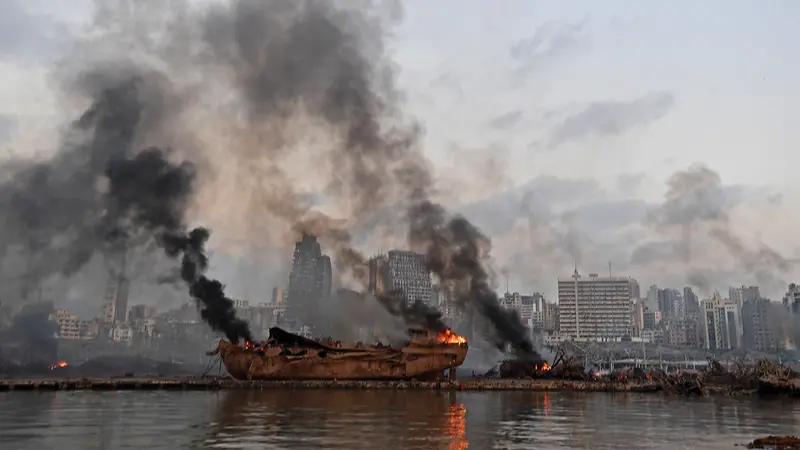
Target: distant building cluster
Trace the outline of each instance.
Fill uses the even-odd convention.
[[[557,301],[547,301],[542,293],[507,292],[498,297],[501,308],[516,311],[536,344],[555,344],[562,341],[589,342],[632,342],[655,343],[670,347],[705,349],[712,352],[739,349],[773,352],[792,346],[789,334],[782,327],[787,317],[800,317],[800,285],[790,284],[781,302],[773,302],[762,296],[758,286],[729,287],[726,297],[717,292],[706,298],[700,298],[691,287],[675,288],[652,285],[644,292],[636,279],[625,276],[580,275],[576,266],[571,276],[557,278]],[[233,299],[238,316],[249,322],[254,335],[266,336],[273,325],[308,335],[326,334],[326,307],[334,296],[341,301],[357,304],[366,295],[379,295],[400,291],[408,303],[421,302],[438,309],[447,323],[460,325],[469,335],[480,327],[470,309],[471,302],[465,300],[470,288],[466,283],[440,282],[432,277],[423,254],[398,249],[374,256],[366,263],[364,292],[341,288],[334,290],[332,262],[315,236],[306,234],[295,244],[291,270],[286,285],[273,287],[270,298],[257,304],[245,299]],[[143,305],[128,306],[130,282],[125,273],[124,254],[118,271],[111,270],[101,309],[96,319],[82,320],[68,310],[56,310],[51,318],[57,325],[59,338],[65,341],[105,340],[126,345],[162,339],[179,340],[190,334],[200,335],[190,329],[198,322],[194,305],[190,303],[180,310],[159,315],[154,307]],[[0,327],[10,322],[10,310],[0,304]],[[359,339],[375,339],[377,330],[358,330]]]
[[[800,290],[797,285],[791,284],[781,304],[762,297],[758,286],[730,287],[726,299],[716,291],[710,298],[700,300],[690,287],[680,289],[652,286],[642,295],[638,281],[628,277],[589,275],[583,278],[576,269],[572,276],[558,279],[558,325],[555,331],[546,330],[545,340],[553,342],[564,341],[631,341],[650,342],[678,348],[699,348],[711,351],[721,351],[741,348],[773,353],[792,344],[781,334],[780,316],[787,313],[800,315]],[[523,311],[518,301],[509,302],[507,294],[505,305]]]

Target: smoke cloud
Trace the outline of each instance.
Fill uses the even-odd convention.
[[[767,290],[777,291],[786,287],[788,273],[796,264],[762,242],[748,242],[735,232],[728,213],[732,207],[730,193],[725,190],[717,173],[702,165],[695,165],[672,175],[668,181],[668,189],[663,203],[652,209],[646,221],[661,235],[668,238],[672,248],[661,248],[682,261],[686,271],[686,283],[699,288],[702,292],[708,293],[713,281],[725,278],[714,272],[728,268],[752,274],[754,281]],[[715,266],[705,259],[704,253],[719,254],[720,250],[730,256],[731,264],[725,265],[717,263],[715,270],[708,269]],[[643,259],[642,254],[654,252],[653,243],[648,243],[633,252]]]
[[[219,282],[205,278],[207,230],[187,227],[191,216],[246,244],[292,242],[301,232],[314,234],[333,250],[337,268],[364,285],[366,258],[355,246],[350,231],[381,208],[406,212],[409,246],[426,252],[433,272],[442,280],[468,284],[458,304],[485,317],[492,326],[492,342],[499,348],[511,347],[524,354],[534,351],[519,316],[502,309],[489,283],[489,239],[464,218],[452,216],[437,202],[432,171],[418,144],[423,127],[403,114],[402,96],[396,87],[394,68],[385,43],[400,12],[395,4],[260,0],[238,0],[200,8],[189,2],[99,1],[93,29],[76,43],[74,58],[57,71],[67,99],[90,100],[89,109],[65,131],[61,146],[51,158],[4,167],[12,174],[0,184],[4,218],[2,248],[14,247],[42,277],[54,274],[72,275],[96,255],[117,255],[119,246],[165,250],[167,256],[180,259],[180,278],[188,284],[206,322],[233,340],[250,338],[246,324],[236,318]],[[443,326],[438,311],[384,301],[390,313],[437,327]],[[313,192],[322,192],[322,201],[312,204],[304,200]]]

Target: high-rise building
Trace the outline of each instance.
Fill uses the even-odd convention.
[[[741,309],[746,301],[750,300],[761,299],[760,290],[758,286],[743,286],[739,287],[729,287],[729,302],[737,305]]]
[[[778,341],[773,329],[774,324],[770,321],[770,302],[768,299],[756,298],[749,298],[743,302],[742,312],[743,334],[743,343],[746,348],[761,351],[774,351],[778,349]]]
[[[560,326],[559,315],[559,307],[557,303],[545,302],[544,305],[544,331],[549,332],[553,332],[558,331]]]
[[[640,299],[633,299],[632,319],[632,323],[634,328],[640,330],[644,329],[644,316],[645,310],[644,301]]]
[[[114,270],[110,270],[110,278],[104,295],[103,312],[103,324],[110,326],[127,322],[129,285],[129,281],[126,275],[126,251],[123,250],[121,254],[121,263],[119,268]]]
[[[402,290],[408,303],[413,303],[416,301],[421,301],[428,304],[432,304],[432,285],[430,273],[427,267],[425,255],[410,251],[393,250],[388,252],[388,265],[387,290]]]
[[[66,310],[55,310],[55,320],[57,324],[59,332],[59,339],[76,340],[81,338],[81,329],[80,322],[75,315]]]
[[[788,291],[783,298],[783,305],[792,313],[800,315],[800,286],[792,282],[788,287]]]
[[[504,297],[500,300],[501,305],[506,309],[511,309],[517,311],[524,322],[530,324],[532,331],[540,332],[544,329],[545,315],[544,307],[545,301],[542,293],[534,293],[531,295],[523,295],[516,292],[512,293],[506,293]]]
[[[658,290],[658,310],[662,312],[662,315],[665,320],[682,320],[685,316],[685,308],[683,296],[679,290],[668,288]]]
[[[295,246],[292,269],[290,273],[288,288],[286,299],[288,304],[287,319],[287,325],[296,329],[305,326],[311,330],[323,319],[318,316],[320,302],[324,302],[330,299],[331,291],[332,270],[330,258],[322,254],[321,247],[315,236],[305,234]]]
[[[560,330],[562,334],[574,339],[603,340],[616,340],[630,335],[632,324],[631,282],[629,277],[600,277],[596,274],[590,274],[588,278],[581,278],[576,268],[572,278],[558,278],[558,295]]]
[[[320,302],[326,302],[330,300],[332,287],[332,265],[330,257],[326,255],[321,255],[317,260],[317,269],[316,286],[318,293]]]
[[[637,280],[633,279],[630,279],[631,298],[636,300],[641,299],[640,289],[640,285]]]
[[[648,310],[652,312],[659,311],[659,288],[655,285],[651,285],[648,290],[645,301],[645,305]]]
[[[743,346],[743,333],[744,327],[743,322],[743,311],[744,303],[752,300],[756,300],[761,298],[759,286],[742,286],[740,287],[729,287],[729,303],[735,304],[738,309],[738,316],[739,321],[737,329],[739,333],[738,340],[739,344]]]
[[[661,325],[662,319],[662,313],[659,311],[651,311],[645,310],[643,314],[643,329],[648,330],[653,330],[657,329]]]
[[[151,318],[155,315],[157,311],[155,307],[146,305],[135,305],[130,308],[128,318],[131,323],[138,321],[146,320]]]
[[[739,310],[736,304],[728,302],[724,302],[717,292],[712,299],[701,301],[703,335],[705,348],[712,350],[726,350],[739,348],[740,345],[738,325],[740,322],[739,317]]]
[[[699,300],[697,296],[693,291],[691,287],[685,287],[683,291],[683,297],[686,311],[686,317],[694,319],[699,317],[700,310],[699,307]]]
[[[544,330],[545,313],[544,309],[545,301],[543,294],[537,292],[530,295],[521,295],[521,306],[520,313],[523,319],[530,321],[532,331],[539,333]]]
[[[283,305],[284,301],[284,292],[283,288],[279,286],[275,286],[272,291],[271,306],[275,307],[279,307]]]
[[[371,258],[368,262],[368,293],[375,295],[385,294],[388,275],[388,261],[385,255],[379,255]]]
[[[453,281],[447,281],[432,286],[432,297],[434,305],[437,306],[442,315],[446,320],[453,321],[460,318],[456,305],[456,295]]]

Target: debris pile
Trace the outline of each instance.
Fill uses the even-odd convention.
[[[708,395],[712,392],[733,394],[740,393],[770,395],[768,394],[780,394],[792,396],[800,396],[800,374],[788,367],[765,360],[761,360],[754,363],[737,362],[730,368],[726,368],[716,360],[710,360],[707,372],[698,373],[692,372],[683,372],[668,374],[656,369],[651,372],[652,377],[661,387],[665,393],[673,395]]]
[[[796,436],[768,436],[766,437],[756,439],[747,445],[747,449],[764,449],[787,450],[800,450],[800,437]]]
[[[709,393],[708,389],[704,386],[703,375],[696,373],[684,372],[676,374],[666,374],[662,371],[656,369],[651,372],[653,378],[660,386],[662,391],[667,395],[698,396],[707,396]]]

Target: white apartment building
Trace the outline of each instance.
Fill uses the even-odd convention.
[[[115,342],[120,342],[129,344],[132,340],[133,336],[133,329],[129,325],[125,324],[121,324],[116,326],[109,331],[109,337]]]
[[[73,314],[66,310],[55,310],[55,318],[59,331],[59,336],[61,339],[72,340],[77,340],[81,338],[81,321]]]
[[[631,278],[627,277],[601,277],[596,274],[591,274],[586,278],[582,278],[576,270],[571,278],[558,278],[558,296],[560,333],[576,340],[614,341],[630,335],[632,324]]]
[[[726,350],[739,348],[741,344],[739,336],[741,335],[739,328],[740,319],[738,306],[733,303],[723,301],[718,293],[711,299],[702,301],[701,306],[703,337],[705,348],[712,350]]]
[[[501,306],[507,309],[512,309],[518,311],[522,320],[530,323],[529,327],[533,330],[538,332],[544,330],[545,318],[545,301],[543,296],[539,293],[535,293],[531,295],[522,295],[515,292],[513,293],[506,293],[504,297],[500,300]]]

